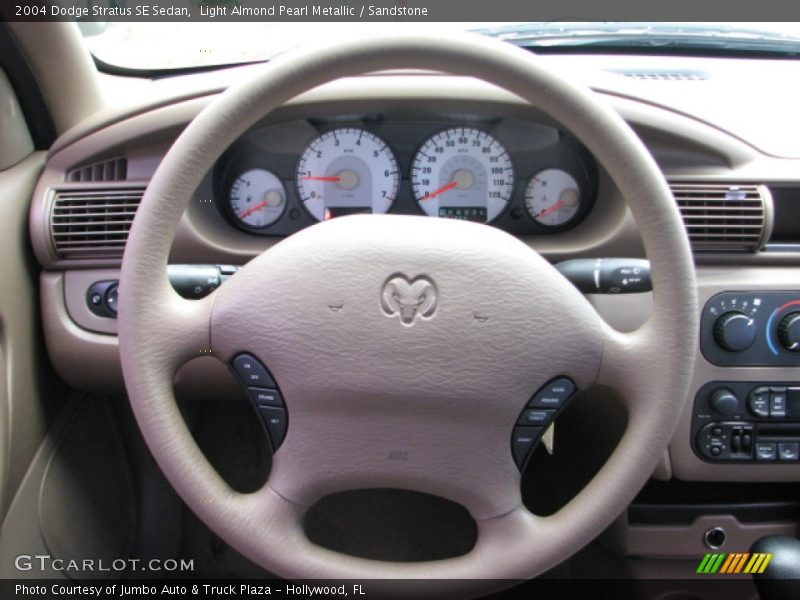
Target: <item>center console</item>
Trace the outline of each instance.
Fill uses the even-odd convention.
[[[717,380],[703,384],[695,394],[692,409],[691,440],[694,453],[704,462],[721,463],[787,464],[800,462],[800,377],[792,381],[764,377],[770,370],[760,368],[753,370],[759,375],[743,380]],[[786,291],[719,292],[706,301],[701,318],[700,347],[703,357],[710,363],[723,368],[721,372],[736,368],[800,366],[800,292]]]

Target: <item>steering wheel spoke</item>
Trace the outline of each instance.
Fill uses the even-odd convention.
[[[136,328],[132,331],[125,326],[126,320],[121,323],[121,336],[142,336],[141,342],[150,349],[146,360],[152,364],[153,368],[173,373],[180,366],[191,359],[213,354],[211,343],[211,310],[215,297],[215,293],[199,300],[188,300],[181,297],[171,289],[162,289],[161,292],[146,305],[128,306],[127,310],[139,313],[136,318],[145,318],[153,325],[146,330]]]
[[[653,341],[646,324],[636,331],[624,333],[615,330],[604,323],[602,328],[603,346],[603,353],[597,376],[597,384],[611,388],[616,392],[630,413],[635,413],[640,410],[647,410],[647,403],[653,400],[652,394],[648,394],[649,382],[646,365],[649,360],[658,360],[652,344]]]

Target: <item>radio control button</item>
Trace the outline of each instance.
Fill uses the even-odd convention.
[[[778,458],[782,461],[797,461],[800,456],[800,443],[778,443]]]
[[[772,388],[770,395],[770,416],[774,418],[786,418],[786,392],[784,387],[781,391],[774,391],[782,388]]]
[[[756,459],[760,461],[774,461],[776,458],[776,445],[773,443],[756,443],[755,449],[756,453]]]
[[[763,386],[755,389],[750,393],[748,400],[748,409],[752,415],[761,418],[766,418],[770,416],[770,388]]]
[[[717,413],[726,416],[731,416],[735,414],[739,411],[739,402],[736,396],[728,388],[719,388],[713,392],[709,399],[709,406]]]

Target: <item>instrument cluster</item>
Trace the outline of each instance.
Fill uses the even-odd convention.
[[[523,120],[469,116],[420,120],[372,116],[296,121],[257,128],[247,133],[223,155],[216,167],[214,180],[215,200],[225,218],[239,229],[254,235],[288,235],[315,222],[357,213],[392,213],[467,220],[494,225],[517,235],[545,234],[563,231],[579,224],[590,213],[597,191],[597,167],[590,153],[571,136],[552,126]]]

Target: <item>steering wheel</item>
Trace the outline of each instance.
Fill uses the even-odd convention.
[[[166,477],[195,514],[223,539],[259,565],[286,578],[446,578],[466,580],[532,578],[564,560],[601,532],[628,504],[653,471],[674,430],[687,395],[696,346],[697,307],[693,260],[678,210],[657,165],[629,126],[594,93],[563,79],[534,56],[511,45],[471,35],[444,37],[398,35],[368,38],[292,52],[269,63],[252,80],[224,92],[191,122],[164,158],[150,182],[132,228],[122,264],[119,345],[126,386],[142,435]],[[586,299],[545,260],[513,236],[484,224],[413,216],[365,215],[338,218],[306,228],[255,258],[209,297],[192,301],[180,298],[167,282],[166,263],[178,222],[192,194],[220,154],[249,127],[296,95],[339,77],[400,68],[419,68],[477,77],[511,92],[542,109],[578,137],[602,164],[620,190],[639,227],[650,263],[655,296],[652,313],[640,329],[623,335],[606,324]],[[265,486],[251,494],[236,493],[222,480],[197,447],[176,405],[172,385],[177,368],[209,350],[224,363],[245,350],[266,364],[281,387],[288,412],[288,429]],[[555,376],[567,376],[582,390],[598,384],[614,387],[628,409],[627,429],[606,463],[578,495],[551,517],[534,516],[521,504],[520,473],[509,448],[513,427],[532,394]],[[466,555],[437,561],[398,563],[363,559],[327,550],[310,542],[303,532],[303,514],[316,500],[335,491],[381,487],[409,489],[440,496],[464,505],[478,525],[477,545]],[[425,306],[417,314],[391,310],[384,290],[392,283],[425,290]]]

